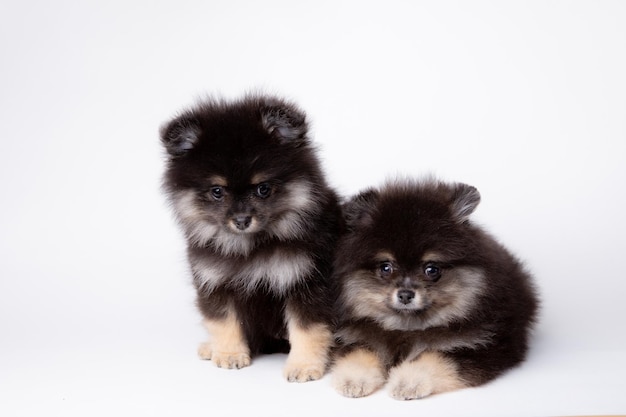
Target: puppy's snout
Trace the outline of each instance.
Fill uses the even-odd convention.
[[[250,226],[252,220],[252,216],[242,215],[237,215],[239,216],[235,216],[232,220],[236,228],[242,231],[246,229]]]
[[[397,293],[397,298],[400,303],[405,305],[409,304],[414,300],[415,296],[415,292],[411,290],[403,289],[404,290],[399,290]]]

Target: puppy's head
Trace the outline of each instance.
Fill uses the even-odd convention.
[[[448,184],[432,181],[421,182],[407,182],[390,183],[378,190],[372,189],[357,196],[345,204],[344,211],[349,231],[340,243],[335,266],[341,285],[340,304],[344,306],[344,314],[352,318],[373,320],[387,330],[417,330],[459,322],[471,314],[486,285],[479,252],[475,247],[475,231],[467,219],[481,200],[476,188],[461,184]]]
[[[213,100],[204,102],[177,117],[162,128],[161,139],[168,155],[167,167],[164,184],[178,218],[192,243],[198,245],[211,244],[225,254],[246,254],[253,246],[256,238],[261,235],[289,239],[301,232],[302,215],[317,209],[315,193],[320,176],[317,160],[307,138],[307,126],[304,113],[293,105],[273,97],[249,96],[239,101],[229,102]]]

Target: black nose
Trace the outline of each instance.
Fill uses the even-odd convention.
[[[405,305],[409,304],[415,297],[415,292],[411,290],[402,289],[404,290],[399,290],[397,293],[397,297],[400,302]]]
[[[237,228],[238,229],[243,231],[249,227],[252,219],[251,216],[237,216],[233,218],[233,222]]]

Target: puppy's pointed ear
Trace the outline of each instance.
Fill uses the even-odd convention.
[[[349,231],[353,231],[359,227],[368,225],[372,222],[372,217],[379,194],[375,189],[368,189],[353,197],[342,205],[342,210],[346,226]]]
[[[305,140],[308,129],[305,113],[294,106],[289,104],[276,101],[268,103],[261,108],[261,117],[264,129],[273,137],[281,143],[299,143]]]
[[[184,155],[197,145],[201,131],[198,121],[194,118],[187,115],[183,115],[173,120],[161,128],[161,140],[167,151],[172,157],[179,157]]]
[[[479,192],[475,187],[468,185],[459,183],[454,185],[451,207],[452,214],[455,220],[459,223],[463,223],[467,221],[472,213],[473,213],[480,202],[481,197]]]

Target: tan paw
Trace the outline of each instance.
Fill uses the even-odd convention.
[[[198,353],[200,358],[206,360],[211,360],[217,367],[229,369],[240,369],[250,365],[251,361],[249,353],[246,351],[229,351],[225,352],[221,351],[214,351],[211,344],[207,342],[208,343],[203,343],[199,346]]]
[[[198,348],[198,355],[201,359],[206,360],[210,360],[212,355],[212,351],[211,344],[207,342],[203,343],[202,342]]]
[[[377,357],[374,353],[363,350],[357,350],[338,360],[333,369],[333,385],[338,392],[347,397],[356,398],[370,395],[384,385],[385,379],[383,372]]]
[[[333,381],[333,385],[338,392],[344,396],[352,398],[357,398],[366,396],[371,394],[377,390],[383,385],[384,381],[376,375],[360,375],[356,376],[336,376]]]
[[[290,382],[306,382],[321,379],[325,372],[325,368],[324,364],[300,363],[288,360],[283,371],[284,377]]]
[[[248,352],[213,352],[211,359],[216,366],[220,368],[233,369],[240,369],[249,366],[251,362],[250,356]]]
[[[294,316],[288,315],[288,326],[289,340],[291,347],[283,373],[285,378],[290,382],[305,382],[321,379],[325,373],[328,360],[328,354],[329,348],[332,338],[332,334],[327,325],[319,323],[310,325],[306,328],[302,327],[299,321]]]
[[[434,352],[424,352],[417,360],[403,363],[390,370],[388,387],[389,393],[394,399],[401,400],[408,400],[424,398],[430,395],[442,393],[464,388],[466,385],[460,378],[456,369],[456,365],[441,354]]]
[[[389,381],[389,393],[395,400],[410,400],[423,398],[434,393],[432,380],[431,382],[428,376],[424,377],[419,377],[415,376],[407,378],[391,373]]]

